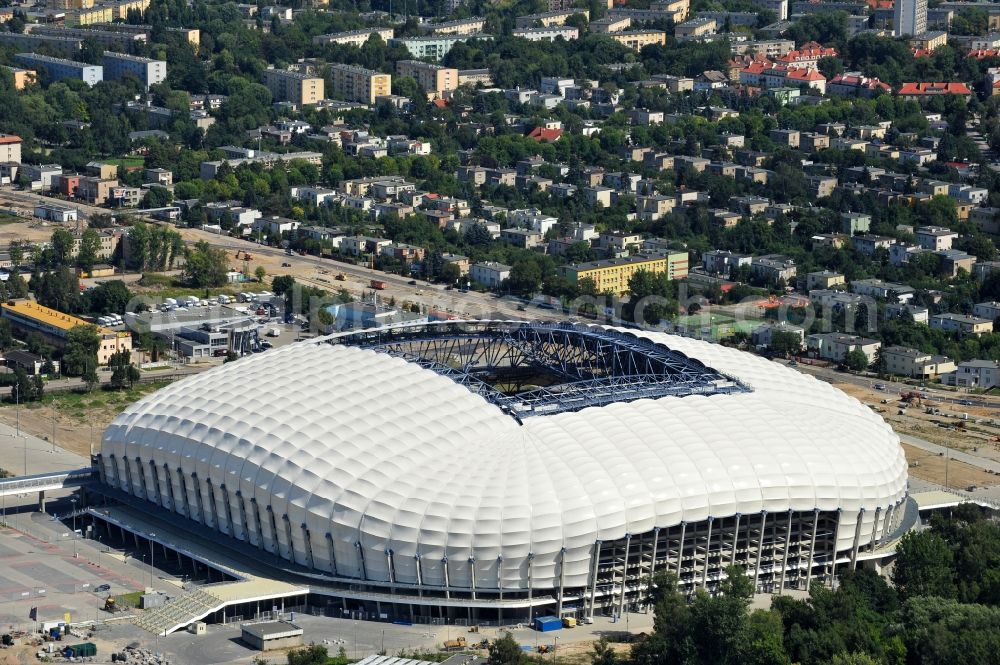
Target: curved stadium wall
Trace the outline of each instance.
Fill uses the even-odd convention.
[[[641,602],[653,571],[674,571],[684,589],[714,588],[728,564],[742,565],[762,592],[825,582],[889,536],[902,518],[907,466],[897,436],[875,413],[827,384],[751,354],[676,336],[584,325],[511,322],[448,322],[342,333],[253,356],[171,385],[131,406],[106,430],[99,462],[104,482],[169,514],[185,517],[232,539],[229,545],[272,552],[333,595],[384,594],[396,613],[468,613],[477,620],[529,616],[541,611],[614,612]]]

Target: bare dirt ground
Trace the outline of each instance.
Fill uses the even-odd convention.
[[[90,393],[54,393],[47,396],[44,402],[21,405],[19,409],[14,405],[3,403],[0,407],[0,422],[13,426],[18,421],[22,430],[72,452],[85,456],[90,454],[92,442],[97,449],[104,430],[124,409],[143,396],[165,385],[161,383],[139,385],[129,390],[117,391],[96,390]]]
[[[1000,484],[1000,477],[966,463],[952,459],[948,460],[944,457],[904,443],[902,447],[910,465],[909,475],[938,484],[958,488],[963,488],[973,485],[980,487],[988,487]]]

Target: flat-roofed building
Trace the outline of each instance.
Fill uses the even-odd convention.
[[[638,51],[646,46],[653,45],[665,45],[666,41],[666,32],[661,30],[627,30],[607,35],[612,39],[629,48]]]
[[[457,88],[459,84],[459,73],[457,69],[414,60],[399,60],[397,64],[397,75],[413,77],[429,96],[436,97],[442,97],[446,93]]]
[[[141,57],[117,52],[105,51],[103,55],[103,61],[104,75],[107,80],[118,80],[130,75],[135,76],[148,90],[151,86],[164,81],[167,75],[167,65],[165,61]]]
[[[471,35],[434,35],[392,38],[391,45],[406,48],[414,58],[423,59],[441,60],[451,49],[457,43],[475,39],[484,40],[492,40],[493,36],[484,32]]]
[[[547,12],[536,14],[517,17],[515,20],[515,28],[525,28],[539,26],[544,26],[563,25],[572,16],[576,14],[581,14],[589,20],[589,10],[585,9],[570,8],[565,10]]]
[[[670,279],[681,279],[687,276],[689,258],[687,252],[679,252],[654,255],[644,255],[595,261],[567,266],[564,270],[567,279],[574,283],[578,283],[583,279],[593,280],[597,293],[609,292],[619,295],[627,295],[630,280],[635,273],[641,270],[653,273],[666,273]]]
[[[349,45],[360,47],[364,44],[374,35],[380,37],[383,41],[387,42],[394,37],[394,28],[373,28],[375,27],[321,35],[313,37],[312,42],[318,45],[334,44]]]
[[[568,26],[541,26],[537,27],[513,29],[512,36],[534,42],[545,41],[552,42],[559,38],[569,41],[579,38],[579,31],[577,28]]]
[[[14,57],[17,62],[37,70],[44,70],[48,76],[48,80],[53,82],[68,79],[81,80],[91,86],[103,80],[103,67],[99,65],[92,65],[75,61],[32,53],[17,53]]]
[[[43,48],[48,51],[67,57],[78,55],[82,46],[82,40],[77,38],[25,33],[0,32],[0,45],[9,45],[19,50],[30,51]]]
[[[26,333],[35,332],[40,333],[60,346],[65,344],[67,332],[77,326],[90,325],[88,322],[71,315],[38,304],[28,300],[22,300],[2,304],[2,318],[8,319],[14,328]],[[109,328],[96,327],[100,340],[97,352],[97,364],[106,365],[113,354],[123,350],[132,352],[132,340],[130,332],[117,332]]]
[[[954,332],[960,335],[971,335],[978,336],[987,333],[993,332],[993,320],[952,313],[944,313],[931,316],[929,324],[932,329],[942,330],[946,332]]]
[[[446,35],[468,35],[482,33],[485,26],[485,19],[480,17],[471,17],[469,18],[456,20],[440,23],[427,24],[423,27],[429,28],[433,34]]]
[[[314,105],[324,98],[324,78],[293,71],[274,69],[266,69],[263,74],[263,83],[270,90],[275,101],[286,101],[301,106]]]
[[[3,66],[3,68],[10,73],[13,79],[14,87],[17,90],[24,90],[27,86],[35,83],[37,79],[37,75],[35,71],[30,69],[26,69],[10,66]]]
[[[355,65],[343,64],[334,64],[330,66],[332,78],[332,94],[341,97],[346,100],[360,102],[367,104],[374,104],[377,97],[391,94],[391,75],[382,73]]]

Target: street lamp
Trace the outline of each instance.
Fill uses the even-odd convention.
[[[73,523],[73,533],[74,555],[74,559],[78,558],[77,548],[76,515],[76,508],[77,500],[74,496],[71,500],[71,504],[73,509],[72,525]]]

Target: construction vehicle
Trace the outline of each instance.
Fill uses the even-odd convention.
[[[540,654],[545,654],[553,651],[553,645],[548,645],[542,644],[537,647],[537,652]]]
[[[346,281],[347,277],[345,273],[341,272],[335,276],[335,280],[342,281]]]
[[[370,288],[377,290],[382,290],[386,289],[387,285],[386,281],[380,280],[376,280],[374,279],[370,281]]]
[[[447,651],[464,650],[467,646],[467,642],[465,637],[460,636],[455,639],[451,640],[446,640],[444,643],[444,650]]]
[[[104,607],[103,608],[105,612],[114,613],[119,611],[116,601],[113,597],[109,596],[109,597],[105,599]]]

